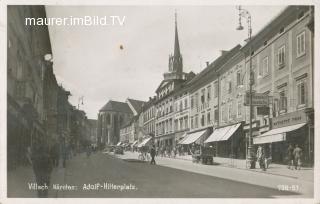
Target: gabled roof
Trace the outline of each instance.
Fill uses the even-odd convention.
[[[107,104],[103,106],[100,110],[100,112],[107,111],[112,111],[128,113],[132,113],[132,112],[127,103],[120,102],[116,101],[109,100]]]
[[[143,104],[146,102],[138,100],[128,98],[127,101],[130,103],[137,113],[140,112],[141,109]]]
[[[220,56],[213,62],[198,74],[189,81],[188,84],[193,84],[201,81],[200,79],[205,76],[210,72],[214,70],[216,70],[220,68],[221,64],[225,63],[242,48],[241,47],[240,45],[235,46],[235,47],[228,51],[224,54]]]

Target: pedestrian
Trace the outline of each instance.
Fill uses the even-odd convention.
[[[288,169],[292,169],[293,170],[294,166],[293,168],[294,164],[294,157],[293,153],[294,149],[292,145],[293,144],[289,144],[289,146],[287,150],[287,155]]]
[[[35,144],[33,149],[32,152],[32,162],[34,173],[36,178],[36,182],[38,186],[43,186],[43,188],[38,188],[38,197],[43,198],[49,197],[48,196],[48,188],[50,184],[50,178],[53,167],[52,160],[49,153],[49,149],[47,145],[42,143],[38,143],[36,144]]]
[[[297,143],[295,146],[295,150],[294,148],[293,152],[295,167],[296,170],[300,170],[301,168],[301,162],[302,154],[302,150],[298,145]]]
[[[26,152],[26,156],[28,164],[28,165],[32,165],[32,158],[31,160],[32,156],[32,153],[31,148],[32,147],[28,146]]]
[[[91,154],[91,147],[89,144],[86,149],[87,158],[89,158]]]
[[[156,164],[155,160],[156,152],[155,146],[154,144],[150,150],[151,161],[150,164],[154,164],[155,165]]]
[[[261,169],[264,171],[266,171],[265,164],[265,154],[264,150],[262,146],[259,146],[257,150],[257,155],[256,153],[257,160]]]

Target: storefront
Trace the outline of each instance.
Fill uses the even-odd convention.
[[[155,143],[157,148],[160,147],[168,146],[171,147],[174,145],[175,141],[175,137],[174,133],[170,133],[172,134],[168,134],[163,136],[159,136],[155,138]]]
[[[241,158],[241,159],[245,158],[245,140],[244,135],[242,129],[241,123],[237,123],[235,124],[217,128],[212,133],[205,142],[205,143],[213,145],[216,151],[216,156],[223,157]]]
[[[303,150],[303,161],[305,165],[313,165],[313,144],[314,137],[313,122],[313,111],[307,110],[301,110],[299,111],[293,112],[273,118],[272,119],[271,127],[272,129],[267,132],[253,138],[253,145],[263,145],[266,149],[267,154],[271,157],[273,162],[283,164],[287,163],[287,150],[290,143],[294,146],[297,145]]]

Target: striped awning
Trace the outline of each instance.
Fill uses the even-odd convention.
[[[201,131],[192,133],[186,135],[185,138],[180,141],[179,144],[190,144],[195,142],[205,134],[206,130]]]
[[[236,131],[239,127],[240,127],[241,123],[237,123],[237,124],[232,125],[216,129],[213,132],[204,143],[214,142],[219,141],[225,141],[229,139]]]
[[[257,136],[253,138],[253,143],[256,144],[260,144],[276,142],[285,141],[286,139],[286,133],[289,132],[299,129],[306,125],[306,123],[300,123],[302,124],[298,124],[284,127],[273,129],[261,135]]]

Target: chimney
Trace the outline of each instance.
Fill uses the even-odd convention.
[[[229,51],[224,50],[220,50],[221,54],[221,56],[227,53]]]
[[[209,67],[209,61],[206,61],[206,66]]]

